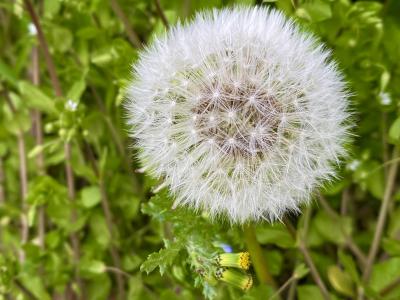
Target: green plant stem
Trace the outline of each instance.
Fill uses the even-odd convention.
[[[258,279],[262,284],[266,284],[271,285],[276,290],[276,284],[273,278],[270,274],[264,257],[262,251],[262,249],[256,238],[255,230],[253,225],[245,225],[243,230],[244,232],[245,243],[250,254],[251,260],[255,270]]]
[[[272,300],[275,299],[289,286],[292,282],[296,281],[296,278],[293,274],[276,292],[268,299]]]
[[[381,240],[386,220],[392,194],[394,189],[395,183],[398,167],[398,163],[394,163],[389,168],[387,180],[383,198],[380,209],[377,223],[373,239],[368,256],[366,264],[363,275],[364,282],[368,282],[370,275],[371,275],[372,267],[379,249],[379,245]],[[397,158],[398,154],[398,147],[394,147],[392,155],[392,160]]]

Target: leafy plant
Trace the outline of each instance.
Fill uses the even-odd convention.
[[[0,2],[0,299],[203,299],[333,299],[398,299],[400,294],[399,247],[400,217],[398,175],[400,133],[400,7],[398,1],[314,0],[310,1],[188,0],[156,1],[100,0],[16,0]],[[348,82],[354,116],[353,142],[349,146],[350,157],[340,167],[340,176],[325,186],[321,193],[316,193],[312,205],[303,209],[303,215],[289,215],[277,224],[259,223],[254,228],[221,223],[200,212],[172,208],[172,199],[166,190],[156,191],[159,182],[141,173],[124,124],[123,102],[127,81],[139,50],[180,20],[190,19],[198,10],[226,7],[230,5],[260,5],[278,8],[327,44]],[[252,264],[248,270],[237,259],[248,250]]]

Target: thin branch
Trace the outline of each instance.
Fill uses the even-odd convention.
[[[105,269],[107,272],[111,272],[122,275],[128,278],[131,278],[132,276],[132,275],[118,268],[110,266],[106,266]]]
[[[112,9],[117,16],[121,21],[123,24],[127,34],[128,38],[132,45],[138,48],[142,48],[142,43],[138,35],[133,29],[129,21],[129,20],[121,8],[117,0],[110,0],[110,4]]]
[[[107,193],[105,187],[103,176],[100,171],[98,167],[97,162],[95,158],[92,150],[89,144],[85,143],[88,155],[94,172],[98,178],[99,188],[100,186],[101,204],[102,208],[105,218],[108,231],[111,237],[113,236],[113,218],[111,210]],[[110,252],[113,262],[114,266],[114,270],[121,270],[121,259],[117,249],[112,242],[110,246]],[[125,298],[124,281],[122,274],[119,272],[115,272],[116,276],[117,285],[118,291],[118,298],[122,300]]]
[[[162,21],[162,22],[166,28],[167,29],[169,29],[169,23],[163,10],[160,3],[160,0],[155,0],[156,9],[158,14],[160,17]]]
[[[400,277],[391,282],[381,290],[379,294],[383,297],[384,296],[389,294],[389,293],[400,285]]]
[[[41,115],[40,111],[35,109],[36,110],[32,110],[32,117],[33,125],[35,142],[36,146],[44,145],[43,144],[42,115]],[[34,85],[39,86],[40,82],[39,57],[39,52],[37,47],[33,47],[31,57],[32,57],[31,72],[31,80]],[[38,223],[37,228],[39,245],[41,249],[44,249],[45,229],[45,224],[46,224],[44,207],[42,204],[38,209]],[[45,175],[46,171],[45,169],[44,156],[43,151],[40,151],[36,157],[36,160],[35,160],[37,172],[39,176]]]
[[[63,93],[61,87],[60,82],[57,75],[55,65],[49,51],[48,45],[45,37],[38,17],[30,0],[24,0],[27,12],[28,12],[36,29],[40,47],[43,52],[46,64],[47,69],[51,80],[54,92],[57,97],[61,97]],[[75,192],[74,177],[71,162],[71,146],[69,142],[66,142],[64,146],[65,161],[65,168],[67,180],[68,196],[72,202],[75,198]],[[75,264],[77,264],[79,260],[80,256],[80,245],[78,237],[75,233],[71,233],[70,237],[73,249],[74,259]],[[78,267],[75,270],[75,278],[81,290],[83,297],[85,293],[84,290],[84,286],[82,281],[78,275]],[[74,209],[71,218],[71,222],[76,222],[76,213]]]
[[[367,260],[366,256],[358,246],[348,234],[343,226],[341,222],[339,222],[339,228],[345,238],[345,244],[352,252],[358,260],[360,264],[361,267],[364,268],[366,264]],[[322,194],[319,194],[319,202],[327,213],[334,219],[339,221],[340,219],[340,215],[334,210],[332,208],[328,203],[325,198]]]
[[[21,224],[21,245],[26,244],[29,238],[29,229],[27,215],[27,205],[26,200],[28,192],[28,178],[27,167],[25,138],[23,130],[20,128],[18,128],[17,137],[18,146],[19,162],[19,173],[21,188],[20,192],[21,196],[21,216],[20,220]],[[18,113],[6,90],[4,95],[7,104],[15,117]],[[19,251],[19,259],[21,262],[25,262],[25,254],[22,248]]]
[[[293,275],[276,291],[269,299],[271,300],[277,298],[290,284],[294,281],[296,281],[296,277]]]
[[[350,199],[350,193],[348,188],[345,188],[342,193],[340,209],[340,213],[342,216],[346,216],[348,213],[348,207]]]
[[[104,108],[103,102],[99,95],[96,88],[92,85],[89,85],[93,95],[100,109],[103,113],[102,116],[103,116],[110,131],[112,137],[117,147],[116,147],[120,155],[123,159],[123,166],[126,170],[126,171],[130,176],[132,182],[132,186],[134,191],[139,194],[140,198],[143,199],[144,197],[143,193],[143,189],[140,183],[134,173],[134,172],[130,166],[132,165],[131,160],[130,160],[120,136],[118,133],[116,128],[107,112]]]
[[[244,237],[247,248],[250,254],[251,260],[255,270],[257,276],[261,284],[266,284],[270,285],[276,289],[276,284],[268,269],[260,244],[258,243],[253,225],[245,225],[243,232],[244,232]]]
[[[35,300],[39,300],[29,289],[25,287],[25,286],[22,282],[17,279],[14,279],[13,281],[16,286],[23,292],[23,294],[29,298],[27,299]]]
[[[43,52],[47,67],[50,77],[55,93],[57,97],[62,97],[62,91],[61,87],[60,82],[57,75],[55,65],[49,51],[48,45],[41,26],[38,17],[30,0],[24,0],[25,5],[28,12],[36,29],[39,42],[41,48]]]
[[[304,223],[303,227],[302,234],[297,240],[299,249],[302,253],[306,263],[310,270],[312,276],[315,282],[320,290],[322,295],[325,300],[329,300],[330,296],[325,284],[322,279],[315,265],[307,247],[306,242],[306,238],[308,231],[309,227],[309,223],[311,215],[311,208],[312,207],[308,206],[304,214]],[[296,232],[293,226],[290,221],[286,219],[285,222],[287,228],[290,234],[295,238],[297,237],[292,233]]]
[[[384,194],[380,209],[377,223],[373,239],[368,256],[366,265],[364,270],[363,277],[364,282],[368,282],[372,269],[372,267],[379,249],[379,245],[381,240],[386,221],[388,210],[391,201],[393,191],[395,186],[395,182],[398,168],[398,162],[390,166]],[[398,147],[394,147],[392,155],[392,159],[396,159],[398,156]]]
[[[0,157],[0,205],[4,204],[5,202],[5,177],[4,166],[3,157]]]

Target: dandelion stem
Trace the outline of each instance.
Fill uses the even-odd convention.
[[[251,258],[252,263],[254,267],[258,280],[263,284],[267,284],[272,286],[276,289],[276,284],[273,278],[270,274],[264,257],[262,251],[262,249],[256,238],[255,230],[253,225],[245,225],[244,230],[244,236],[246,245]]]
[[[368,282],[372,269],[372,267],[379,249],[379,245],[381,240],[385,224],[392,194],[394,189],[395,183],[398,167],[398,163],[396,163],[391,165],[388,172],[388,176],[385,190],[379,213],[378,219],[372,243],[370,249],[367,260],[363,275],[363,281]],[[394,147],[392,155],[392,159],[396,159],[398,155],[398,147]]]

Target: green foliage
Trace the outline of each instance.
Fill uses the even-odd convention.
[[[132,171],[139,168],[124,123],[123,109],[124,89],[140,50],[132,39],[129,28],[138,36],[141,44],[146,45],[165,30],[154,1],[102,0],[33,0],[54,67],[61,89],[60,94],[49,71],[48,59],[42,51],[30,16],[23,1],[1,1],[0,9],[0,299],[72,299],[74,294],[79,299],[266,299],[278,289],[260,283],[252,266],[249,271],[229,268],[224,283],[215,273],[224,272],[218,264],[218,254],[231,251],[238,253],[248,250],[243,237],[243,228],[233,227],[221,220],[211,220],[206,214],[182,208],[172,208],[173,198],[163,191],[154,195],[153,189],[162,182]],[[313,270],[304,254],[304,246],[332,299],[351,299],[362,294],[369,299],[400,299],[400,195],[395,165],[399,163],[397,148],[400,140],[400,1],[300,0],[242,0],[161,0],[161,6],[170,24],[191,18],[196,11],[233,5],[264,5],[278,8],[298,22],[304,30],[311,31],[332,50],[332,55],[345,75],[352,102],[354,137],[349,149],[351,154],[339,168],[339,176],[321,190],[323,204],[317,194],[306,214],[289,216],[281,223],[256,225],[255,232],[266,263],[279,288],[292,279],[278,294],[283,300],[290,296],[301,300],[324,299]],[[366,259],[372,246],[380,208],[388,196],[389,208],[384,218],[382,238],[377,240],[377,256],[372,262],[370,280],[365,277]],[[248,278],[247,273],[253,276],[253,286],[247,292],[233,286],[244,278]],[[126,19],[115,8],[117,2]]]

